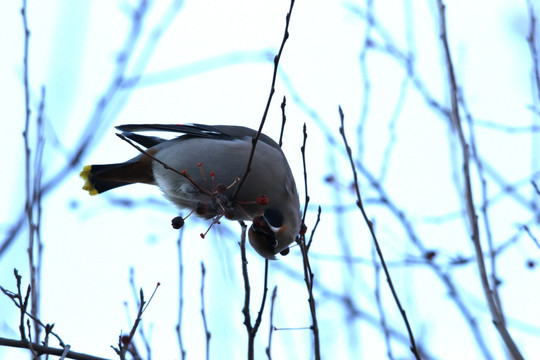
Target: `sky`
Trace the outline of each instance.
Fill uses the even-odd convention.
[[[136,311],[136,296],[129,281],[132,272],[135,292],[142,288],[147,299],[160,284],[141,321],[155,359],[181,359],[176,329],[182,299],[182,339],[188,359],[205,357],[205,338],[201,312],[201,262],[205,266],[204,306],[211,336],[209,358],[243,358],[248,350],[243,318],[244,291],[239,247],[240,225],[229,221],[213,228],[204,240],[198,235],[208,227],[208,222],[190,218],[181,233],[171,228],[169,221],[179,213],[154,186],[132,185],[93,198],[83,191],[79,172],[85,164],[123,162],[138,152],[116,137],[114,126],[132,123],[182,123],[231,124],[258,128],[270,89],[274,57],[282,40],[289,1],[149,1],[139,26],[133,26],[132,11],[139,1],[28,1],[29,69],[32,149],[36,140],[36,118],[44,87],[44,124],[43,183],[51,186],[42,203],[41,234],[43,245],[40,316],[76,351],[114,359],[119,334],[130,330]],[[406,330],[376,259],[369,230],[356,207],[352,173],[339,132],[339,105],[345,114],[345,129],[357,166],[362,197],[417,341],[430,359],[508,359],[492,322],[480,283],[464,209],[461,155],[458,140],[443,111],[450,106],[446,68],[443,61],[436,1],[296,1],[264,133],[278,140],[282,117],[280,105],[285,95],[287,120],[282,146],[294,174],[303,207],[305,196],[301,151],[303,124],[308,132],[306,151],[309,203],[306,219],[309,234],[316,221],[318,205],[323,210],[310,252],[323,358],[411,359]],[[539,250],[533,239],[538,232],[535,192],[531,182],[539,177],[538,146],[539,97],[531,80],[532,62],[528,44],[529,20],[527,2],[454,1],[446,4],[447,28],[454,67],[462,98],[461,112],[468,141],[474,137],[482,165],[473,164],[472,173],[476,209],[481,221],[481,240],[487,255],[489,235],[500,252],[495,267],[508,328],[526,359],[539,352],[538,268]],[[4,50],[0,65],[4,150],[0,214],[1,243],[24,211],[25,190],[23,53],[24,35],[19,1],[0,3],[0,44]],[[313,359],[311,322],[299,248],[293,247],[290,254],[270,263],[269,294],[277,286],[273,325],[272,355],[274,359]],[[15,290],[14,267],[29,283],[28,230],[25,226],[0,258],[0,286]],[[248,265],[252,289],[251,316],[256,317],[262,296],[264,261],[248,247]],[[9,298],[0,295],[0,337],[18,339],[18,313]],[[270,323],[268,299],[255,346],[256,359],[265,358]],[[0,358],[28,359],[25,351],[0,347]],[[482,190],[488,198],[488,222],[482,213]],[[478,326],[477,337],[464,314],[469,314]],[[82,156],[66,168],[82,142]],[[385,338],[381,318],[389,325],[391,340]],[[125,86],[116,87],[115,76],[124,74]],[[425,260],[426,250],[436,253],[433,263]],[[443,280],[448,279],[459,290],[456,296]],[[136,344],[146,359],[143,342],[137,337]]]

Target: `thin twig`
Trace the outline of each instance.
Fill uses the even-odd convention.
[[[119,356],[121,360],[125,360],[126,351],[127,352],[131,350],[129,349],[133,346],[132,342],[133,338],[142,319],[142,315],[150,303],[154,296],[161,283],[157,283],[155,288],[148,302],[144,300],[144,294],[142,288],[139,291],[139,307],[135,321],[128,335],[119,335],[118,348],[113,347]]]
[[[313,292],[314,280],[314,275],[312,271],[308,255],[308,249],[305,238],[305,220],[308,204],[310,200],[307,182],[307,169],[305,157],[305,153],[307,137],[307,133],[306,124],[303,125],[303,143],[301,147],[301,151],[303,163],[304,182],[305,190],[305,203],[302,221],[302,229],[299,237],[297,237],[296,241],[300,248],[302,254],[304,278],[308,293],[308,302],[312,319],[311,329],[314,337],[314,355],[316,360],[321,359],[320,350],[319,330],[316,311],[316,304]]]
[[[274,327],[273,321],[274,311],[275,300],[277,295],[277,286],[276,287],[275,285],[272,293],[271,300],[269,328],[268,345],[265,351],[269,360],[271,360],[271,348],[272,338]]]
[[[65,352],[65,348],[56,348],[40,345],[42,344],[32,343],[31,345],[33,350],[36,352],[37,356],[44,355],[62,356]],[[89,355],[88,354],[71,351],[68,351],[65,355],[66,358],[80,360],[111,360],[105,358]],[[29,346],[28,341],[16,340],[4,338],[0,338],[0,346],[4,346],[16,348],[28,348]]]
[[[279,50],[277,54],[274,58],[274,68],[272,78],[270,91],[257,134],[252,140],[252,147],[251,151],[244,175],[241,179],[231,199],[234,201],[239,193],[247,177],[251,170],[251,163],[252,163],[258,141],[263,129],[267,116],[269,109],[275,90],[275,86],[277,75],[278,68],[282,53],[286,42],[289,36],[288,27],[289,29],[290,20],[295,0],[291,0],[290,8],[286,16],[286,21],[284,33],[282,41]]]
[[[325,302],[334,303],[347,311],[348,316],[346,320],[353,321],[361,321],[376,331],[380,331],[380,321],[377,317],[364,307],[360,307],[357,303],[357,298],[355,298],[349,293],[338,291],[330,286],[326,286],[321,282],[317,287],[319,295]],[[297,269],[289,265],[285,262],[278,262],[275,266],[285,275],[297,281],[301,281],[304,274],[297,271]],[[392,340],[407,346],[410,342],[408,336],[404,335],[402,331],[399,331],[395,328],[389,326],[390,335]],[[432,359],[438,359],[441,357],[430,353],[421,346],[418,349],[423,360]],[[276,328],[273,330],[280,330],[283,328]]]
[[[56,173],[49,177],[47,182],[42,186],[40,196],[44,196],[59,185],[64,178],[72,173],[73,168],[80,166],[80,161],[91,148],[92,141],[101,134],[102,129],[106,128],[117,112],[121,110],[130,94],[133,90],[136,83],[135,79],[140,77],[149,61],[160,39],[182,7],[183,1],[173,1],[168,9],[151,33],[144,45],[142,51],[137,51],[142,34],[149,8],[147,0],[139,0],[139,3],[131,10],[131,27],[126,36],[123,47],[118,53],[116,66],[113,71],[114,75],[98,101],[89,118],[86,128],[81,132],[81,136],[74,148],[70,153],[70,157]],[[5,233],[7,234],[0,245],[0,258],[9,249],[23,228],[26,216],[26,209],[22,210],[17,219]],[[124,86],[128,79],[131,86]]]
[[[21,339],[23,341],[28,341],[25,330],[24,321],[25,316],[27,313],[28,302],[30,294],[31,287],[29,285],[27,288],[26,294],[23,299],[21,288],[21,284],[22,276],[19,275],[17,269],[14,269],[14,275],[16,279],[17,289],[17,294],[11,293],[11,297],[5,290],[6,295],[10,296],[12,300],[13,300],[20,311],[19,328]]]
[[[143,149],[121,133],[117,133],[116,135],[123,140],[127,142],[136,149],[143,154],[149,157],[163,166],[167,170],[169,170],[187,179],[194,186],[201,192],[209,196],[212,196],[212,193],[208,190],[204,188],[191,178],[191,176],[185,171],[180,171],[176,169],[171,167],[167,164],[151,154],[147,151]]]
[[[508,350],[514,359],[518,360],[523,358],[517,346],[508,331],[502,318],[501,312],[496,303],[493,294],[488,278],[484,260],[477,217],[474,203],[470,171],[470,150],[463,131],[460,116],[458,98],[458,88],[449,47],[446,27],[445,6],[441,0],[437,0],[438,9],[440,18],[440,37],[443,49],[447,72],[450,96],[451,100],[451,112],[450,117],[451,123],[458,135],[462,151],[463,179],[465,186],[465,200],[472,240],[476,255],[478,268],[481,282],[484,293],[493,322]]]
[[[182,330],[183,308],[184,301],[183,294],[183,262],[182,247],[183,231],[182,227],[179,232],[177,243],[179,263],[179,299],[178,318],[178,322],[176,328],[177,336],[178,340],[181,359],[185,360],[186,356],[186,352],[184,346],[182,336]]]
[[[308,189],[307,174],[307,170],[305,154],[306,145],[307,137],[308,137],[306,124],[304,122],[303,129],[303,142],[300,150],[301,150],[302,159],[303,167],[304,183],[305,197],[305,201],[302,220],[302,223],[305,227],[305,220],[307,212],[308,205],[310,200]]]
[[[387,351],[387,356],[389,360],[394,360],[391,343],[390,330],[386,318],[385,311],[383,306],[381,297],[380,272],[381,267],[377,261],[375,254],[375,247],[372,247],[372,264],[374,268],[374,277],[375,275],[374,284],[375,284],[374,289],[375,302],[379,313],[380,320],[380,324],[382,331],[384,335],[385,344]]]
[[[241,249],[242,268],[242,272],[244,283],[245,296],[244,299],[244,306],[242,311],[244,315],[244,324],[246,328],[248,336],[248,359],[254,359],[254,341],[260,325],[261,323],[267,296],[268,288],[268,275],[269,263],[267,259],[265,259],[264,288],[258,315],[253,325],[251,324],[250,305],[250,298],[251,292],[247,267],[247,259],[245,246],[246,238],[246,225],[242,222],[240,222],[242,228],[241,239],[239,245]]]
[[[261,305],[259,309],[258,315],[252,330],[253,337],[254,339],[257,332],[262,320],[262,316],[264,309],[268,291],[268,282],[269,264],[269,260],[265,258],[264,284],[263,287],[263,293],[261,301]]]
[[[250,293],[251,291],[249,281],[249,277],[247,267],[247,261],[245,245],[246,243],[246,231],[247,227],[243,221],[240,221],[241,229],[241,240],[239,244],[241,250],[242,272],[244,283],[244,306],[242,312],[244,316],[244,324],[246,328],[248,336],[248,360],[254,360],[254,352],[252,339],[251,334],[252,327],[251,323],[251,319],[249,307],[250,301]]]
[[[44,133],[44,128],[45,88],[41,87],[41,98],[38,110],[38,115],[36,121],[36,140],[34,153],[33,166],[34,170],[32,175],[33,179],[32,187],[32,199],[31,203],[33,208],[31,211],[33,215],[33,225],[30,230],[34,235],[30,236],[28,253],[30,262],[31,307],[31,313],[35,319],[39,318],[41,293],[41,274],[43,254],[43,244],[41,234],[42,204],[42,195],[43,153],[45,144]],[[40,333],[42,328],[34,319],[34,340],[40,342]],[[34,246],[37,245],[37,250]]]
[[[307,244],[307,249],[309,252],[310,247],[312,243],[313,238],[318,225],[320,222],[322,209],[320,205],[319,204],[318,208],[316,221],[312,229],[311,233],[310,238]]]
[[[24,142],[25,166],[25,208],[28,231],[28,244],[27,251],[29,260],[30,274],[30,288],[32,294],[30,306],[30,312],[36,319],[39,315],[39,281],[41,265],[41,256],[42,252],[38,250],[36,254],[34,245],[39,242],[38,247],[41,249],[39,234],[39,217],[41,214],[41,196],[39,195],[41,182],[41,162],[42,142],[43,138],[41,133],[42,129],[39,122],[42,118],[44,100],[44,91],[42,87],[42,97],[38,119],[37,140],[36,153],[33,160],[30,145],[30,120],[31,116],[30,101],[29,58],[29,47],[30,31],[28,27],[28,14],[27,1],[23,0],[21,11],[24,35],[23,60],[23,78],[25,102],[25,115],[23,136]],[[34,327],[35,335],[34,337],[36,342],[40,342],[40,327],[36,323]],[[30,166],[34,161],[34,167]],[[19,325],[24,328],[23,324]]]
[[[281,104],[282,116],[282,123],[280,133],[279,142],[279,146],[282,147],[282,142],[284,131],[285,126],[286,122],[286,115],[285,111],[286,103],[286,97],[284,94],[283,99]]]
[[[464,98],[460,96],[460,103],[464,110],[469,128],[469,139],[471,154],[478,171],[478,176],[481,186],[481,195],[482,201],[481,210],[484,226],[484,230],[486,235],[488,248],[489,257],[491,265],[491,289],[493,292],[493,297],[500,314],[500,317],[503,323],[503,326],[506,326],[505,318],[499,291],[500,280],[498,279],[497,264],[497,251],[494,242],[488,208],[489,206],[488,183],[485,174],[484,167],[484,163],[479,154],[476,139],[475,129],[473,117],[468,108]]]
[[[27,348],[34,353],[35,344],[31,343],[33,342],[32,337],[30,332],[28,334],[29,338],[26,337],[26,333],[24,323],[26,316],[33,321],[34,325],[44,329],[46,334],[45,339],[42,343],[46,349],[48,342],[49,335],[54,336],[58,341],[60,346],[65,349],[68,347],[63,341],[58,334],[52,331],[54,327],[54,324],[45,324],[38,318],[30,312],[28,310],[28,305],[31,294],[31,286],[27,287],[26,295],[23,296],[22,291],[22,276],[20,276],[16,268],[14,269],[14,275],[16,279],[17,293],[8,290],[1,286],[0,285],[0,290],[11,299],[20,312],[20,319],[19,328],[21,337],[20,341],[27,344]],[[30,331],[31,327],[28,319],[27,322],[27,326]],[[33,332],[37,333],[35,328]]]
[[[410,349],[417,360],[421,358],[415,342],[413,333],[404,309],[403,308],[400,301],[391,279],[390,273],[387,267],[377,238],[371,221],[370,221],[364,208],[359,188],[358,178],[354,161],[352,156],[352,152],[346,138],[344,127],[344,115],[340,106],[339,110],[341,125],[339,130],[343,140],[350,163],[351,169],[353,173],[354,182],[354,186],[357,198],[357,205],[361,212],[365,222],[368,226],[370,232],[380,261],[386,276],[388,285],[405,324],[408,332],[410,343]]]
[[[206,349],[206,360],[209,360],[210,356],[210,344],[211,334],[208,328],[205,309],[204,290],[206,270],[203,262],[201,260],[201,286],[200,290],[201,302],[201,314],[205,333]]]
[[[312,319],[312,324],[309,328],[312,330],[314,341],[314,355],[316,360],[321,360],[320,347],[320,343],[318,322],[317,318],[316,309],[316,304],[315,299],[313,294],[314,280],[314,275],[311,269],[308,255],[308,251],[305,240],[305,234],[300,234],[302,235],[297,238],[297,242],[300,248],[302,256],[303,264],[304,279],[307,289],[309,297],[308,298],[308,302]]]

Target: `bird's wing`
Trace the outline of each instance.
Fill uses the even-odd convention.
[[[242,126],[216,125],[214,126],[202,124],[129,124],[115,127],[119,130],[128,133],[150,131],[159,131],[181,133],[189,136],[203,138],[222,140],[229,140],[254,138],[258,131]],[[279,145],[273,140],[265,134],[261,134],[259,140],[281,151]],[[136,137],[131,139],[138,142],[145,146],[147,145],[138,141]],[[151,138],[155,141],[160,138]],[[143,135],[141,138],[145,138]]]
[[[217,127],[201,124],[130,124],[126,125],[122,125],[115,127],[120,131],[132,133],[132,132],[153,131],[160,131],[181,133],[198,137],[228,140],[233,140],[234,136],[221,132]]]

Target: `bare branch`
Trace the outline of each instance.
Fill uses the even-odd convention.
[[[233,196],[232,197],[232,201],[236,198],[246,179],[248,175],[251,170],[251,166],[256,148],[257,143],[262,132],[266,119],[275,90],[275,85],[277,77],[277,73],[279,64],[285,44],[289,36],[288,27],[289,29],[290,20],[295,0],[291,0],[290,8],[286,16],[286,21],[284,33],[282,41],[279,50],[277,54],[274,58],[274,68],[272,78],[270,91],[257,134],[252,140],[252,148],[246,168],[246,170],[239,183]]]
[[[271,350],[272,336],[274,328],[273,320],[274,312],[274,307],[275,301],[277,294],[277,286],[274,286],[274,287],[271,298],[270,319],[269,324],[270,322],[269,329],[268,345],[265,351],[267,355],[268,359],[269,360],[271,360]]]
[[[94,356],[82,353],[76,352],[69,350],[66,354],[65,348],[54,348],[46,346],[41,345],[36,343],[29,344],[28,341],[16,340],[8,339],[4,338],[0,338],[0,346],[5,346],[17,348],[28,348],[30,345],[35,352],[37,356],[44,355],[65,356],[65,358],[80,360],[110,360],[108,359]]]
[[[245,296],[244,297],[244,306],[242,311],[244,315],[244,322],[248,335],[248,359],[254,359],[254,341],[261,322],[267,296],[268,288],[268,268],[269,266],[268,259],[265,259],[264,288],[259,311],[254,324],[251,324],[250,305],[250,297],[251,293],[249,281],[249,277],[247,267],[247,259],[245,247],[246,237],[246,225],[242,222],[240,222],[242,229],[240,244],[242,264],[242,272],[244,283]]]
[[[206,360],[209,360],[210,356],[210,344],[211,334],[208,329],[208,326],[206,316],[205,307],[204,294],[204,290],[206,270],[203,262],[201,262],[201,286],[200,290],[201,302],[201,314],[204,328],[205,332],[206,346]]]
[[[178,322],[176,328],[177,336],[178,340],[181,359],[184,360],[186,357],[186,353],[183,342],[182,337],[182,331],[183,309],[184,302],[183,289],[183,284],[184,280],[183,271],[183,258],[182,247],[183,231],[182,227],[179,232],[177,243],[179,263],[179,287],[178,285],[179,294]]]
[[[305,220],[308,204],[310,199],[308,191],[307,178],[307,168],[305,158],[305,154],[307,135],[306,125],[304,123],[303,130],[303,142],[301,149],[303,165],[305,192],[305,203],[302,221],[302,227],[300,231],[300,235],[295,239],[300,248],[302,256],[303,263],[304,281],[306,285],[308,293],[308,300],[312,321],[311,329],[313,334],[314,342],[314,354],[316,360],[321,360],[320,347],[319,328],[317,319],[315,298],[313,293],[314,281],[314,273],[312,272],[308,254],[309,249],[306,243],[305,237],[306,229]],[[311,235],[313,235],[316,226],[315,225]]]
[[[357,198],[357,205],[361,212],[365,222],[367,224],[376,248],[378,256],[386,276],[388,284],[396,304],[400,312],[407,329],[410,341],[410,349],[416,359],[420,360],[420,354],[416,346],[413,333],[404,309],[403,308],[393,284],[389,271],[387,267],[374,230],[372,222],[369,219],[363,205],[360,193],[356,169],[351,150],[348,144],[344,128],[344,115],[341,107],[339,107],[340,121],[341,119],[340,133],[343,139],[346,151],[348,155],[354,179],[354,186]]]
[[[472,188],[470,170],[470,150],[462,128],[458,100],[458,89],[448,42],[445,12],[445,6],[441,0],[437,0],[440,19],[440,37],[443,49],[446,65],[451,103],[451,111],[450,118],[452,126],[457,133],[461,145],[463,169],[463,178],[465,186],[465,200],[471,235],[475,251],[483,290],[494,324],[512,357],[518,360],[523,358],[517,346],[505,326],[501,311],[497,306],[487,275],[480,238],[478,222]]]

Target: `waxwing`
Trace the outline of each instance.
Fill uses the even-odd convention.
[[[80,175],[85,181],[83,188],[93,195],[99,194],[114,188],[135,183],[157,185],[168,199],[180,208],[187,209],[204,218],[217,220],[224,216],[231,220],[249,220],[253,222],[248,231],[249,243],[263,258],[274,259],[277,253],[287,254],[289,246],[299,233],[301,225],[301,213],[299,207],[299,199],[294,179],[287,161],[280,147],[268,136],[261,134],[254,155],[250,171],[236,196],[237,189],[245,173],[252,146],[252,140],[258,133],[254,130],[239,126],[189,124],[173,125],[151,124],[145,125],[124,125],[116,127],[124,137],[143,146],[147,150],[134,158],[123,163],[85,166]],[[169,140],[137,134],[146,131],[161,131],[185,134]]]

